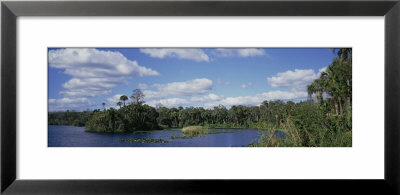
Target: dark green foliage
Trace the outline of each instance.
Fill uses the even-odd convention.
[[[93,114],[93,112],[89,111],[85,111],[81,112],[71,111],[67,110],[66,112],[49,112],[48,115],[48,124],[51,125],[66,125],[81,126],[85,126],[85,124],[88,120]]]
[[[310,99],[308,102],[302,102],[295,104],[295,109],[287,112],[286,121],[276,125],[284,129],[287,136],[286,140],[278,140],[274,137],[261,139],[259,143],[251,144],[251,146],[333,146],[352,146],[352,52],[351,48],[344,48],[342,49],[333,49],[336,56],[331,65],[327,67],[326,71],[322,72],[319,79],[317,79],[307,87],[307,89]],[[283,112],[281,110],[276,117],[280,120]],[[311,100],[315,93],[317,102]],[[324,93],[328,97],[324,101]],[[268,119],[273,121],[273,116]]]
[[[308,102],[298,107],[295,112],[291,118],[294,124],[298,130],[304,146],[315,146],[319,144],[318,141],[320,141],[319,136],[319,132],[323,129],[327,127],[325,116],[324,112],[320,109],[319,109],[317,105],[312,103],[313,102]]]
[[[131,104],[126,106],[122,107],[118,110],[114,109],[115,108],[106,109],[102,112],[97,112],[87,121],[86,126],[86,131],[92,132],[109,133],[133,132],[135,131],[150,130],[161,129],[158,125],[157,120],[159,114],[153,107],[146,105],[135,104]]]

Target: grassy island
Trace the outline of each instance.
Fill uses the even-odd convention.
[[[199,135],[203,135],[208,133],[208,130],[205,128],[201,126],[188,126],[181,129],[182,133],[186,134],[184,135],[194,136]]]

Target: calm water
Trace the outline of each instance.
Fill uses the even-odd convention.
[[[171,136],[180,137],[184,136],[180,129],[162,130],[139,133],[121,134],[109,134],[89,133],[84,131],[84,127],[66,126],[48,126],[48,146],[51,147],[220,147],[243,146],[247,146],[249,143],[258,141],[261,131],[256,129],[214,129],[212,134],[209,134],[187,139],[172,139]],[[120,139],[131,139],[133,138],[156,139],[160,139],[168,141],[168,143],[133,143],[122,141]]]

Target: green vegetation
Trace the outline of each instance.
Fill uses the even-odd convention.
[[[184,137],[171,137],[171,139],[185,138],[209,133],[211,128],[244,128],[267,129],[268,133],[261,132],[259,141],[248,146],[278,146],[301,147],[339,147],[352,145],[352,49],[344,49],[333,49],[336,57],[319,78],[306,87],[310,98],[306,101],[295,102],[291,101],[286,102],[279,100],[262,102],[259,106],[249,106],[237,105],[227,108],[221,104],[211,109],[206,109],[202,107],[170,108],[159,106],[155,108],[144,104],[144,94],[138,89],[133,91],[130,104],[125,102],[129,99],[126,95],[121,96],[117,105],[120,109],[108,108],[103,103],[103,111],[98,110],[81,112],[63,112],[49,113],[49,125],[85,125],[86,131],[102,133],[128,133],[169,128],[183,128]],[[285,133],[285,138],[280,138],[274,135],[277,129]]]
[[[321,76],[307,87],[310,98],[315,94],[318,102],[310,101],[297,103],[290,111],[283,121],[276,125],[285,131],[286,139],[275,138],[273,133],[268,134],[271,136],[262,135],[258,143],[252,144],[250,146],[317,146],[321,147],[342,146],[352,146],[352,53],[352,49],[334,49],[338,56],[333,61],[331,65],[327,67],[326,71],[322,72]],[[325,100],[323,94],[328,94]]]
[[[208,134],[208,130],[204,128],[201,126],[188,126],[181,129],[182,133],[186,135],[191,136],[203,135]]]
[[[105,109],[101,112],[97,112],[87,121],[85,126],[87,131],[91,132],[108,133],[123,133],[139,131],[152,130],[161,129],[157,122],[158,113],[153,107],[146,105],[131,104],[120,108],[118,110],[113,108]]]
[[[85,124],[93,114],[94,113],[90,111],[86,111],[80,112],[67,110],[66,112],[49,112],[48,117],[48,124],[51,125],[64,125],[81,126],[85,126]]]

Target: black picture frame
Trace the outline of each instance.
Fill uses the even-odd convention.
[[[325,0],[268,0],[248,1],[242,0],[230,1],[222,0],[190,1],[186,0],[154,1],[106,1],[1,1],[1,174],[1,193],[8,194],[247,194],[264,193],[297,194],[306,192],[308,194],[360,194],[364,193],[395,194],[400,194],[400,180],[399,176],[400,166],[399,158],[400,148],[400,120],[396,120],[400,117],[400,6],[399,0],[341,0],[337,1]],[[17,49],[16,38],[17,30],[16,21],[18,16],[385,16],[385,158],[385,174],[383,180],[24,180],[16,179],[16,130],[17,76],[16,53]]]

